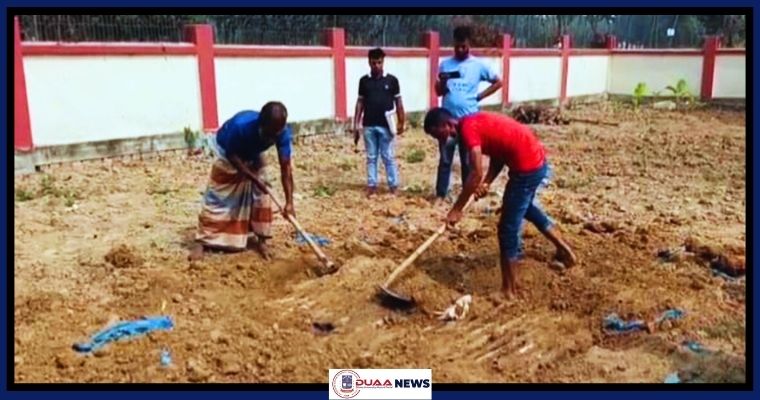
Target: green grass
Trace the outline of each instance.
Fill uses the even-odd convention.
[[[314,195],[317,197],[330,197],[336,192],[335,188],[330,187],[323,184],[319,184],[314,190]]]
[[[421,194],[425,192],[426,188],[421,185],[417,184],[413,184],[404,188],[404,192],[411,194]]]
[[[23,202],[27,201],[32,200],[35,198],[34,193],[31,192],[24,189],[18,189],[16,190],[15,191],[15,200],[19,202]]]
[[[405,159],[408,163],[418,163],[424,161],[425,157],[425,153],[424,150],[418,149],[414,149],[412,150],[406,154]]]
[[[355,169],[355,164],[350,160],[343,160],[342,162],[338,164],[338,167],[343,171],[350,171],[354,169]]]
[[[60,196],[61,193],[55,184],[55,178],[52,176],[47,174],[42,176],[40,183],[40,192],[42,196],[50,195],[56,197]]]
[[[723,320],[714,325],[705,328],[704,331],[710,338],[725,339],[743,337],[745,333],[745,329],[744,325],[741,321],[731,320]]]

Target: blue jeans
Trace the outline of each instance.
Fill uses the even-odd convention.
[[[461,178],[463,187],[465,183],[470,170],[469,165],[469,155],[467,149],[461,142],[461,134],[454,137],[450,137],[444,142],[439,142],[439,153],[440,155],[437,176],[436,191],[436,196],[440,198],[445,198],[448,194],[452,165],[457,145],[459,148],[459,155],[461,166]]]
[[[541,208],[536,198],[537,191],[548,183],[550,172],[549,165],[547,161],[543,166],[536,171],[528,173],[509,173],[509,180],[505,189],[502,207],[502,212],[498,228],[498,234],[501,257],[510,261],[520,258],[522,254],[521,231],[523,218],[532,223],[543,233],[552,227],[553,223]]]
[[[382,159],[385,167],[387,178],[389,188],[397,188],[399,184],[398,169],[396,164],[394,147],[395,143],[394,137],[387,128],[380,126],[370,126],[364,128],[364,136],[365,146],[367,153],[367,164],[368,186],[372,188],[376,188],[378,184],[378,154]]]

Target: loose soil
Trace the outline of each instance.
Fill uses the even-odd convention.
[[[743,382],[745,370],[745,279],[729,280],[711,273],[711,260],[682,248],[695,241],[730,260],[745,261],[745,112],[714,109],[679,111],[632,110],[612,102],[572,108],[571,115],[621,123],[618,127],[579,123],[558,126],[534,125],[550,154],[555,177],[540,199],[581,258],[578,267],[566,271],[552,266],[553,247],[531,226],[525,226],[525,259],[520,272],[522,299],[508,303],[500,298],[495,209],[500,206],[505,176],[493,185],[493,193],[472,207],[456,231],[445,234],[393,286],[420,301],[413,313],[383,309],[375,297],[378,284],[440,225],[448,205],[433,209],[429,202],[438,159],[436,144],[416,128],[405,134],[396,147],[404,190],[398,198],[387,195],[385,185],[377,198],[364,198],[365,159],[348,138],[341,137],[295,146],[296,216],[307,230],[332,240],[325,250],[342,268],[336,274],[320,276],[318,262],[307,246],[296,245],[293,228],[280,216],[274,219],[273,261],[265,262],[253,250],[235,254],[210,254],[197,263],[186,260],[210,166],[210,159],[179,152],[49,167],[40,174],[15,178],[15,381],[24,382],[327,382],[327,368],[432,368],[434,382],[662,382],[666,375],[677,370],[686,381]],[[114,321],[161,314],[172,316],[175,330],[112,344],[91,356],[77,355],[71,347]],[[602,318],[613,312],[625,318],[652,320],[671,307],[687,312],[682,320],[664,323],[654,331],[611,336],[602,331]],[[434,316],[463,294],[473,295],[473,304],[464,320],[444,324]],[[715,353],[698,356],[679,344],[694,339]],[[269,177],[281,194],[274,154],[269,154]],[[162,368],[159,355],[165,347],[171,353],[173,365]]]

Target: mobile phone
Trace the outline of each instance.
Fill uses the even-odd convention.
[[[452,71],[450,72],[443,72],[439,73],[439,80],[443,80],[457,78],[461,78],[461,73],[458,71]]]

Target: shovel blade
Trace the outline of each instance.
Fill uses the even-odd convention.
[[[412,308],[416,305],[414,298],[394,291],[384,286],[379,286],[378,298],[381,304],[382,305],[388,308],[402,310],[408,310]]]

